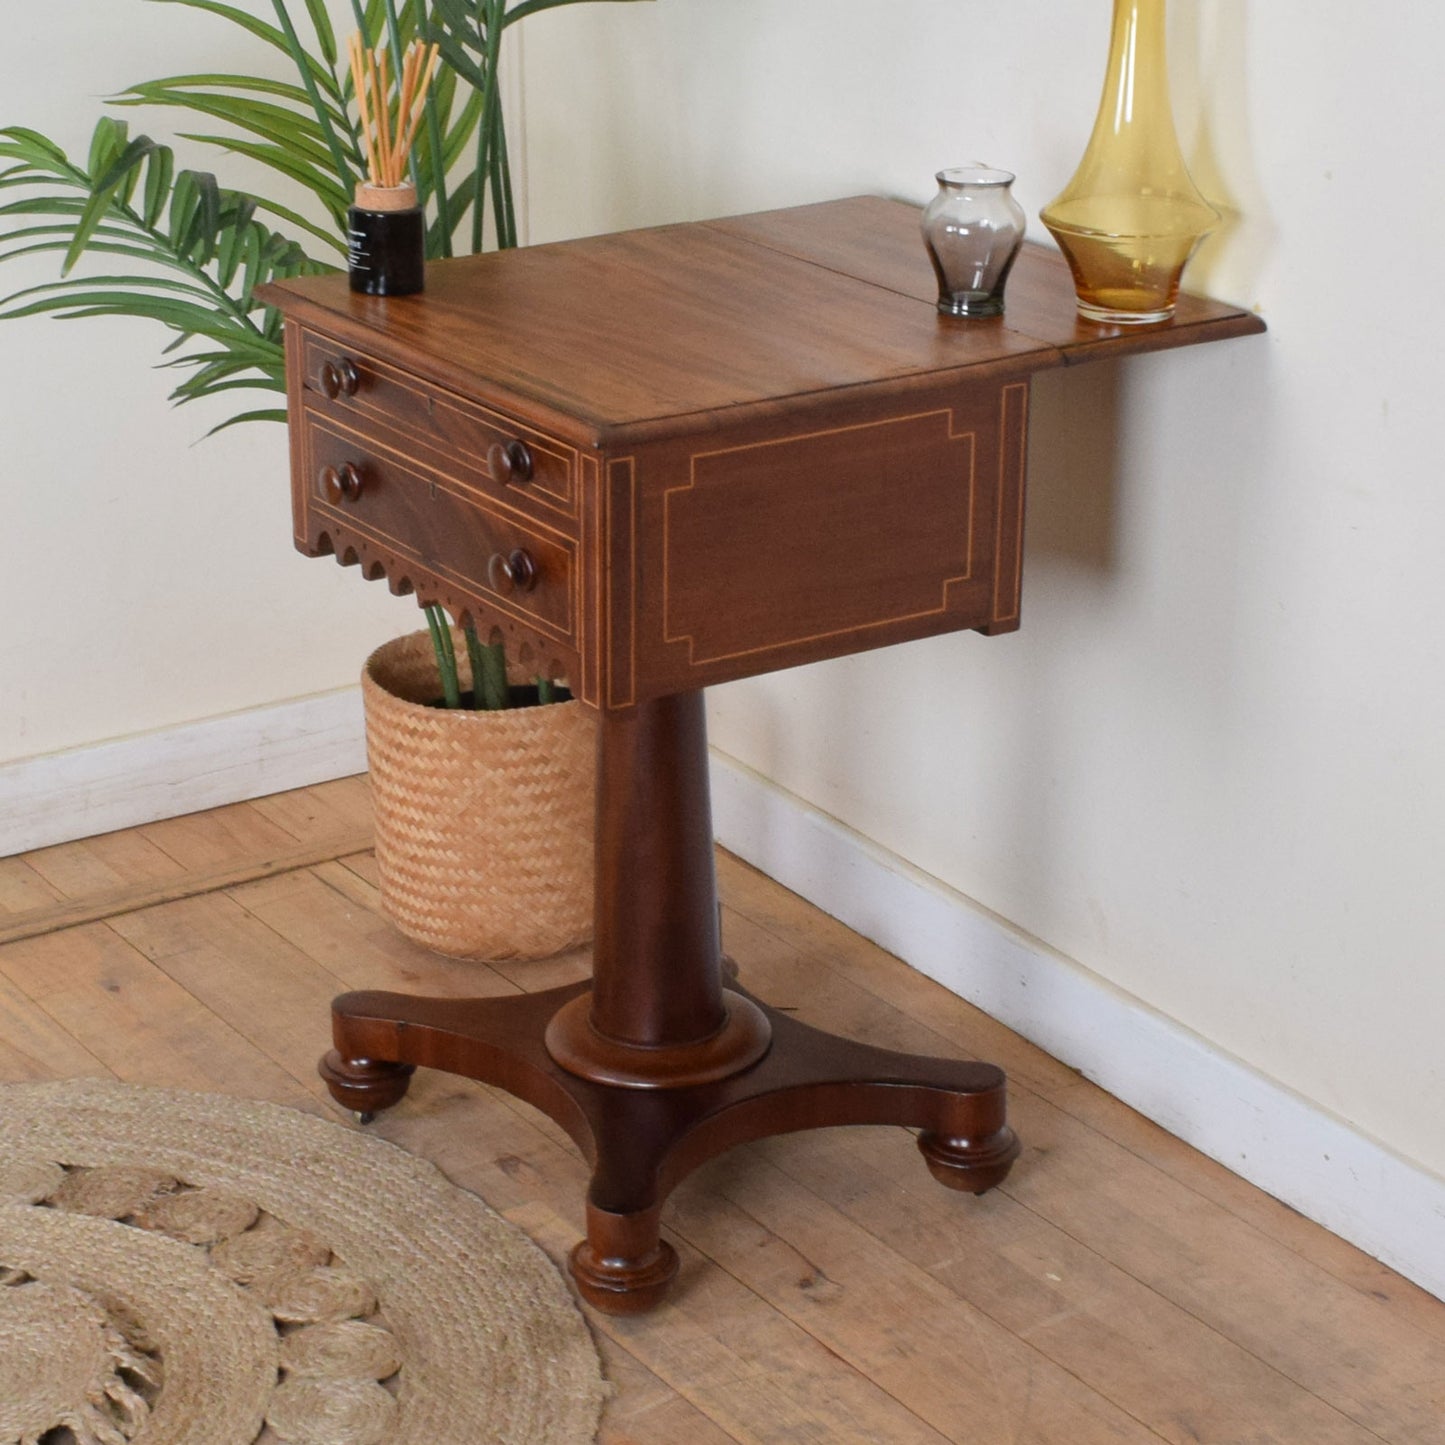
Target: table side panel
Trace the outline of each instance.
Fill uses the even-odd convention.
[[[283,328],[288,425],[288,447],[290,471],[293,544],[297,550],[308,556],[319,555],[310,545],[310,527],[304,482],[304,435],[298,420],[303,412],[306,394],[301,356],[302,328],[294,319],[286,318]]]
[[[1009,383],[1000,389],[1000,436],[997,473],[999,502],[996,514],[994,593],[993,617],[978,629],[991,636],[1015,630],[1020,626],[1024,536],[1025,481],[1027,464],[1029,386]]]
[[[804,425],[750,423],[720,434],[659,442],[627,456],[608,456],[600,470],[596,503],[606,560],[598,585],[603,706],[625,707],[649,697],[968,627],[1000,633],[1018,627],[1028,386],[1023,381],[958,386],[901,404],[845,408]]]

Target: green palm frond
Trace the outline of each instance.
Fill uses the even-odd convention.
[[[134,85],[112,103],[122,106],[156,105],[181,108],[221,120],[266,141],[290,148],[325,168],[330,157],[327,139],[313,113],[300,107],[307,102],[305,94],[289,86],[268,92],[293,102],[289,105],[252,98],[243,92],[250,88],[243,78],[226,76],[185,76]],[[360,157],[347,120],[329,106],[325,106],[327,117],[346,132],[344,147],[349,162],[359,166]]]
[[[312,82],[339,104],[342,99],[342,92],[337,82],[334,68],[301,50],[300,55],[291,47],[283,30],[267,23],[234,6],[223,3],[219,0],[151,0],[151,3],[180,5],[215,15],[262,39],[294,61],[299,61],[306,70]]]
[[[131,138],[124,124],[107,117],[96,128],[86,166],[76,165],[49,139],[18,126],[0,130],[0,163],[9,162],[1,185],[17,194],[0,205],[0,219],[29,218],[38,222],[6,229],[0,260],[45,251],[62,255],[62,278],[14,293],[0,305],[0,320],[45,314],[71,320],[99,316],[143,317],[160,323],[174,333],[172,347],[204,342],[204,352],[183,351],[172,363],[192,372],[171,394],[180,403],[242,387],[284,391],[284,358],[276,320],[252,298],[255,287],[270,279],[331,269],[311,259],[296,242],[258,221],[255,198],[223,188],[207,173],[176,169],[173,152],[145,136]],[[117,274],[71,276],[73,265],[85,253],[124,257],[134,268]]]
[[[186,373],[171,395],[177,404],[245,388],[284,391],[280,318],[254,300],[255,287],[275,278],[334,270],[345,249],[346,213],[364,166],[351,79],[326,0],[269,0],[272,19],[223,0],[149,0],[205,13],[262,41],[290,63],[290,78],[200,72],[137,83],[111,101],[118,107],[154,106],[197,116],[206,128],[182,132],[182,138],[259,164],[310,198],[302,202],[225,189],[210,171],[178,168],[174,151],[107,115],[97,124],[83,165],[48,138],[20,125],[0,130],[0,262],[52,252],[60,259],[60,279],[0,300],[0,318],[48,314],[64,319],[121,314],[155,320],[174,333],[164,364]],[[449,0],[351,0],[351,13],[368,46],[390,45],[397,56],[414,40],[437,42],[446,61],[427,95],[425,123],[412,153],[413,177],[428,215],[427,248],[432,259],[481,248],[489,224],[499,247],[518,243],[505,127],[497,78],[504,29],[533,14],[579,0]],[[110,274],[81,278],[71,274],[83,256],[104,257]],[[279,409],[247,410],[225,424],[283,416]]]

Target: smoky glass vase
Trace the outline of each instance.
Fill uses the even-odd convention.
[[[1114,0],[1110,51],[1102,99],[1086,151],[1068,187],[1041,212],[1041,219],[1058,243],[1072,271],[1080,313],[1088,319],[1112,324],[1160,322],[1172,316],[1184,267],[1202,239],[1220,219],[1189,176],[1177,137],[1170,98],[1165,46],[1165,0]]]
[[[922,232],[939,285],[938,311],[961,317],[992,317],[1003,313],[1005,284],[1024,237],[1027,217],[1010,190],[1015,177],[1012,173],[975,163],[937,173],[939,191],[923,213]]]

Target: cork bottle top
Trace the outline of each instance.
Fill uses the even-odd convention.
[[[363,182],[357,184],[355,194],[355,204],[360,209],[377,212],[393,212],[414,209],[417,204],[417,189],[408,181],[394,187],[386,187]]]

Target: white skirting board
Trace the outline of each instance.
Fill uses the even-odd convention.
[[[360,689],[352,688],[0,766],[0,857],[362,772],[366,766]]]
[[[1445,1182],[1057,952],[743,765],[715,751],[711,769],[715,833],[722,846],[1049,1052],[1175,1135],[1443,1299],[1445,1294]]]
[[[1174,1134],[1445,1299],[1445,1182],[1165,1017],[732,759],[712,754],[714,830],[723,846],[1064,1061]],[[0,857],[360,772],[366,761],[359,689],[348,689],[90,747],[0,766]]]

